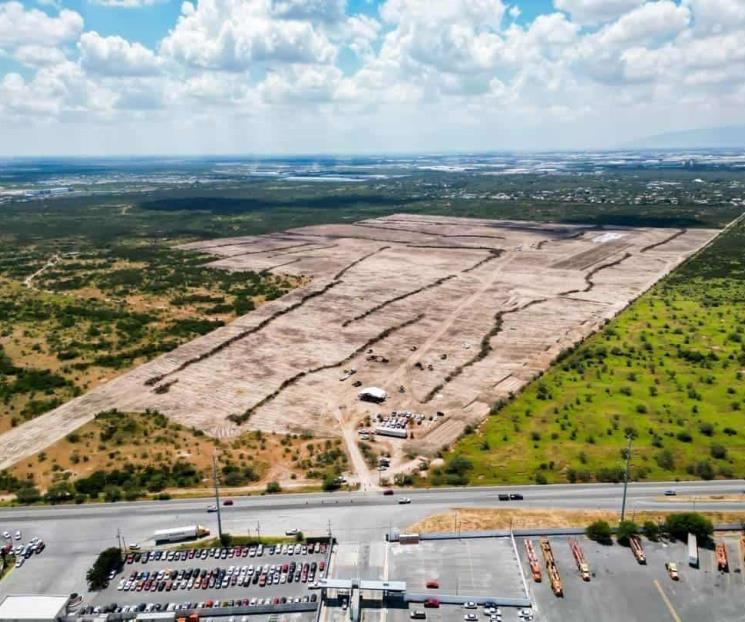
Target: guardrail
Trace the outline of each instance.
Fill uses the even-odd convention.
[[[240,614],[245,615],[249,614],[256,615],[263,614],[309,612],[316,611],[319,606],[319,602],[309,602],[307,603],[292,603],[247,607],[248,606],[192,609],[172,612],[175,618],[186,617],[192,613],[197,613],[200,617],[219,617]],[[135,619],[144,612],[130,612],[126,613],[88,614],[73,616],[69,615],[65,618],[66,622],[99,622],[103,620],[110,622],[121,622]]]
[[[442,594],[427,594],[409,593],[407,592],[403,601],[418,603],[428,600],[435,599],[442,604],[462,605],[468,602],[473,602],[479,605],[483,605],[487,603],[493,603],[498,606],[522,608],[528,608],[532,606],[532,602],[527,598],[512,598],[496,596],[475,596],[471,595],[467,596]]]

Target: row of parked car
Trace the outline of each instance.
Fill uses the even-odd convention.
[[[327,543],[316,542],[309,544],[290,544],[239,546],[225,548],[217,547],[201,549],[193,549],[177,551],[157,550],[129,553],[126,558],[126,563],[146,563],[150,561],[185,561],[191,559],[200,559],[205,560],[209,558],[224,559],[242,557],[260,557],[264,555],[287,555],[292,556],[314,554],[325,554],[327,549]]]
[[[160,591],[203,589],[223,589],[231,587],[248,587],[253,584],[261,587],[277,584],[314,582],[317,571],[325,571],[325,560],[317,562],[287,562],[283,564],[238,566],[231,566],[227,568],[214,568],[164,569],[157,571],[133,571],[128,578],[121,579],[117,587],[117,591]]]
[[[14,547],[10,541],[0,548],[2,548],[6,554],[12,552],[16,559],[15,564],[16,568],[20,568],[33,554],[39,554],[45,549],[46,545],[40,538],[34,537],[27,544],[19,543]]]
[[[208,600],[196,602],[172,603],[142,603],[131,605],[119,605],[115,602],[105,606],[87,606],[80,609],[79,614],[117,613],[150,612],[163,612],[179,611],[188,612],[198,609],[215,609],[231,607],[251,607],[277,605],[291,603],[301,603],[316,602],[318,598],[316,592],[309,595],[292,597],[252,598],[221,600]]]

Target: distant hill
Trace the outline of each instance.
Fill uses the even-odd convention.
[[[654,135],[633,141],[630,146],[638,148],[682,149],[705,148],[745,148],[745,126],[733,126],[704,129],[696,129],[665,133]]]

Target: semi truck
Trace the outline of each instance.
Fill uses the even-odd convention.
[[[190,525],[190,526],[171,528],[156,531],[153,536],[153,540],[158,544],[184,541],[200,538],[209,535],[210,530],[200,525]]]

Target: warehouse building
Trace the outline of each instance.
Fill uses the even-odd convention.
[[[9,595],[0,602],[0,622],[55,622],[65,618],[69,596],[33,595]]]

